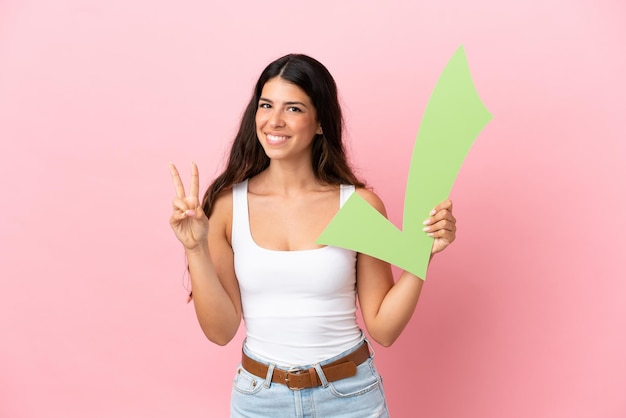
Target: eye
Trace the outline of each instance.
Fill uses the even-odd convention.
[[[272,106],[268,103],[262,102],[263,103],[259,103],[259,108],[268,109],[272,108],[270,107]]]
[[[293,106],[289,106],[287,109],[288,112],[302,112],[302,111],[299,107]]]

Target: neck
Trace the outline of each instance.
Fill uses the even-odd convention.
[[[310,164],[290,164],[285,161],[272,160],[268,168],[257,176],[255,178],[257,185],[268,192],[286,195],[294,195],[314,189],[319,189],[321,185],[317,179],[316,179]]]

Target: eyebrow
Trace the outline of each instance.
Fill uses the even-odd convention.
[[[283,104],[288,106],[291,105],[300,105],[306,108],[308,108],[306,104],[302,102],[296,101],[288,101]],[[273,101],[269,99],[262,97],[261,98],[260,96],[259,101],[264,101],[273,104]]]

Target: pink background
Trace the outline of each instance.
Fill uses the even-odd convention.
[[[167,223],[173,192],[166,163],[176,162],[187,177],[190,161],[198,162],[205,185],[218,171],[256,77],[268,62],[290,51],[309,53],[325,63],[338,80],[348,126],[354,164],[385,201],[392,220],[399,225],[410,154],[424,107],[441,70],[458,45],[464,44],[477,89],[494,117],[470,151],[452,193],[460,228],[457,243],[434,261],[416,315],[399,341],[390,349],[377,348],[377,362],[383,374],[391,411],[394,417],[626,417],[626,270],[624,263],[626,148],[624,123],[626,11],[623,1],[404,1],[230,2],[142,0],[82,1],[4,0],[0,5],[0,175],[2,197],[0,229],[0,417],[227,417],[230,382],[239,354],[242,332],[225,349],[206,342],[185,299],[183,254]]]

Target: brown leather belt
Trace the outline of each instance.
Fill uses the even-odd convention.
[[[328,382],[333,382],[338,380],[356,375],[356,370],[357,366],[364,362],[370,355],[368,344],[364,342],[360,347],[353,352],[331,363],[325,365],[321,367]],[[275,367],[272,377],[272,382],[283,384],[294,390],[316,387],[322,384],[315,368],[313,367],[307,369],[293,370],[295,369],[284,370]],[[242,359],[242,367],[250,373],[258,377],[266,378],[270,366],[252,359],[243,352]]]

